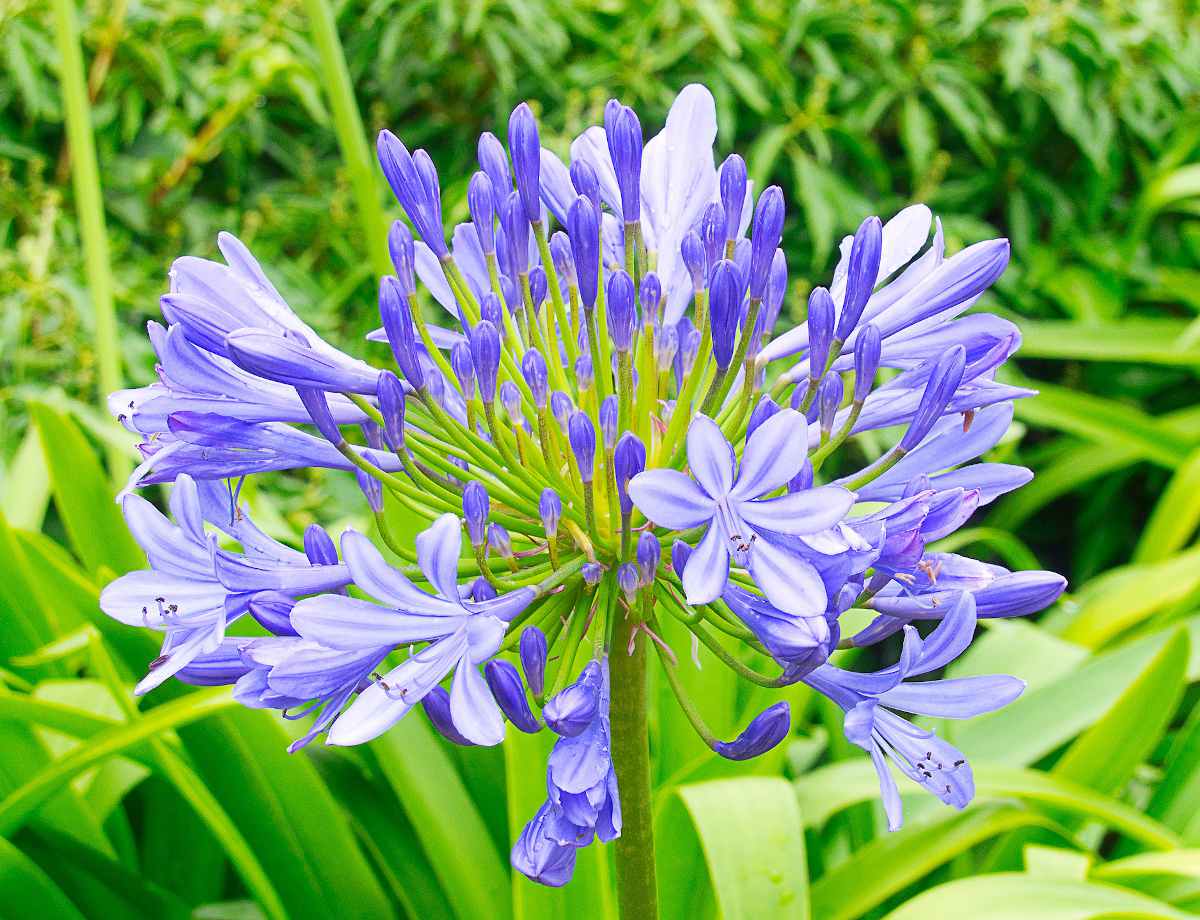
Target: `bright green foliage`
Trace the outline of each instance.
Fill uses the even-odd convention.
[[[129,382],[146,383],[152,371],[140,323],[154,315],[172,256],[212,253],[219,228],[246,238],[300,313],[349,350],[372,326],[381,219],[398,215],[370,162],[371,136],[385,125],[430,150],[444,178],[469,176],[477,133],[498,128],[516,100],[531,99],[549,145],[560,150],[613,93],[656,120],[681,84],[703,79],[718,98],[721,150],[742,150],[756,182],[779,181],[791,202],[786,238],[797,316],[809,285],[825,281],[838,239],[866,216],[922,199],[944,218],[950,250],[968,237],[1011,236],[1014,262],[984,306],[1021,322],[1020,379],[1042,394],[1017,406],[1018,423],[991,458],[1034,467],[1036,481],[988,510],[953,542],[1008,565],[1057,569],[1070,577],[1072,597],[1031,623],[994,622],[949,676],[1007,671],[1030,682],[1015,705],[968,723],[937,726],[976,765],[977,800],[959,814],[906,787],[907,828],[886,833],[871,767],[803,687],[787,690],[797,724],[787,748],[742,766],[708,756],[669,704],[651,712],[662,906],[667,918],[1183,917],[1200,911],[1200,543],[1200,406],[1195,398],[1200,351],[1200,22],[1186,4],[779,2],[440,2],[114,3],[78,8],[110,263],[84,260],[95,205],[64,146],[68,109],[54,6],[18,0],[0,11],[0,819],[0,914],[57,917],[615,917],[609,851],[584,850],[574,883],[560,892],[536,888],[508,868],[510,842],[544,794],[545,738],[517,736],[495,751],[452,749],[415,717],[367,748],[284,751],[293,723],[233,708],[226,689],[164,688],[135,704],[128,692],[156,651],[152,638],[113,625],[96,608],[101,585],[142,562],[112,503],[113,452],[131,444],[96,405],[101,376],[121,365]],[[246,488],[258,521],[292,542],[322,500],[325,522],[358,505],[350,477],[268,477]],[[744,685],[670,633],[687,687],[720,734],[730,738],[772,695]],[[100,272],[110,272],[119,330],[117,362],[94,300]],[[445,188],[448,221],[465,215],[465,184]]]

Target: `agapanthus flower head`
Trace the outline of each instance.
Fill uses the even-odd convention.
[[[565,884],[580,847],[619,836],[622,822],[609,701],[631,691],[608,665],[651,647],[669,676],[691,663],[690,647],[673,649],[658,621],[671,617],[700,638],[709,615],[724,619],[773,670],[758,682],[780,687],[802,680],[845,711],[845,734],[875,762],[890,825],[899,826],[899,796],[886,761],[950,805],[963,806],[974,789],[965,756],[900,713],[958,718],[995,709],[1021,692],[1015,677],[922,680],[965,651],[980,617],[1025,616],[1053,602],[1066,586],[1053,572],[1013,572],[930,546],[966,524],[976,510],[1030,480],[1024,467],[978,460],[1006,434],[1023,389],[996,380],[1021,338],[1012,322],[980,311],[964,317],[1008,264],[1007,240],[981,241],[947,257],[941,225],[919,204],[883,221],[867,214],[845,240],[832,278],[798,280],[808,299],[805,322],[777,329],[778,317],[806,312],[789,300],[784,193],[774,185],[755,194],[740,155],[715,165],[716,104],[702,85],[683,88],[660,131],[644,143],[640,118],[616,99],[572,145],[569,166],[541,146],[531,107],[518,104],[502,135],[482,134],[466,198],[471,222],[446,230],[434,162],[385,130],[378,139],[380,165],[409,223],[394,223],[387,239],[395,273],[379,281],[382,329],[370,335],[372,364],[329,345],[294,313],[243,244],[225,233],[218,240],[227,263],[178,259],[161,304],[166,326],[150,324],[159,380],[112,396],[113,413],[140,438],[141,461],[120,501],[150,567],[109,584],[100,605],[114,619],[164,632],[162,652],[136,690],[145,693],[166,679],[230,685],[244,705],[314,714],[296,748],[321,736],[338,746],[371,741],[418,707],[438,732],[458,745],[496,745],[510,722],[525,733],[547,726],[556,738],[547,769],[547,798],[512,847],[513,866],[541,884]],[[365,534],[347,530],[337,547],[321,529],[304,534],[303,552],[265,537],[220,481],[308,466],[354,474],[365,501],[359,513],[407,565],[393,566]],[[740,761],[778,746],[791,731],[787,703],[772,703],[744,728],[701,725],[680,681],[667,681],[713,754]],[[872,646],[895,635],[904,644],[897,663],[873,672],[848,672],[829,661],[837,648]],[[390,531],[384,505],[423,520],[411,550]],[[169,482],[172,522],[130,489]],[[226,627],[247,613],[270,635],[232,636]],[[854,607],[875,617],[843,639],[843,617]],[[445,316],[422,313],[426,291]],[[212,527],[241,545],[225,549]]]

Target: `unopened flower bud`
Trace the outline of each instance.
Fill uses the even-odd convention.
[[[485,404],[491,405],[495,400],[498,370],[500,362],[501,346],[497,327],[487,320],[480,320],[471,332],[471,352],[481,398]]]
[[[713,268],[709,281],[710,299],[710,316],[713,356],[718,367],[723,371],[729,367],[735,347],[735,340],[741,303],[741,279],[733,262],[728,260],[720,260]]]
[[[627,352],[632,349],[637,320],[633,281],[627,273],[622,270],[618,270],[609,275],[606,288],[607,298],[607,315],[608,329],[614,348],[619,352]]]
[[[451,348],[450,363],[461,393],[464,399],[469,401],[473,397],[475,390],[475,378],[474,367],[469,344],[464,340],[458,340]]]
[[[524,355],[521,366],[523,376],[532,393],[535,405],[541,408],[546,408],[549,394],[548,385],[548,370],[546,362],[540,351],[535,348],[530,348]]]
[[[492,523],[488,530],[488,547],[503,559],[508,560],[513,558],[513,551],[511,538],[506,528],[497,523]]]
[[[661,284],[657,275],[653,272],[648,272],[642,279],[639,289],[639,301],[641,308],[643,325],[647,327],[655,326],[662,294]]]
[[[759,426],[780,411],[778,404],[768,395],[763,395],[756,404],[751,414],[747,425],[746,440],[748,441]]]
[[[623,514],[632,513],[633,504],[627,492],[627,485],[630,479],[645,469],[646,459],[646,448],[638,437],[630,432],[626,432],[619,439],[614,450],[614,469],[620,507]]]
[[[599,213],[588,198],[581,196],[571,205],[568,214],[568,226],[581,302],[586,309],[593,309],[598,294],[600,247]]]
[[[514,665],[502,659],[492,659],[485,664],[484,672],[486,681],[494,699],[511,723],[521,731],[530,734],[538,732],[542,727],[530,708],[520,674]]]
[[[637,567],[632,563],[624,563],[617,568],[617,581],[627,603],[631,604],[635,602],[641,583],[641,577]]]
[[[754,219],[750,268],[748,280],[749,293],[751,300],[761,300],[769,277],[770,266],[781,239],[785,213],[782,189],[774,185],[764,190],[758,199]]]
[[[854,349],[854,364],[855,376],[853,402],[861,405],[870,393],[879,365],[881,354],[881,338],[878,328],[871,323],[860,329],[856,339]]]
[[[574,370],[577,387],[581,392],[591,389],[594,383],[594,372],[591,357],[586,354],[581,354],[576,360],[574,364]]]
[[[643,531],[638,540],[637,549],[637,560],[643,585],[649,585],[654,581],[661,557],[661,545],[657,537],[651,531]]]
[[[679,343],[677,325],[663,326],[655,338],[654,345],[656,370],[660,373],[664,372],[672,367]]]
[[[568,425],[568,437],[578,465],[582,482],[589,483],[593,480],[594,470],[596,440],[594,427],[590,418],[585,412],[577,411],[571,415]]]
[[[532,693],[539,697],[544,688],[545,669],[548,653],[548,645],[544,632],[535,626],[529,626],[522,631],[519,643],[519,654],[526,681]]]
[[[788,702],[782,701],[769,707],[755,717],[742,733],[732,742],[714,742],[713,751],[730,760],[741,761],[756,757],[775,747],[787,736],[790,730],[790,708]]]
[[[388,244],[389,252],[402,292],[406,295],[415,293],[415,256],[413,239],[409,228],[401,220],[393,221],[388,234]]]
[[[312,523],[306,528],[303,535],[303,544],[305,555],[312,565],[335,565],[339,562],[337,552],[334,542],[325,529],[318,524]]]
[[[536,120],[528,104],[523,102],[514,109],[510,116],[508,127],[509,148],[518,190],[529,222],[536,222],[541,218],[540,183],[540,166],[541,148]]]
[[[747,187],[747,169],[744,160],[736,153],[730,155],[721,166],[719,180],[720,198],[725,214],[726,222],[724,232],[726,241],[732,241],[737,238]]]
[[[604,125],[611,159],[615,172],[621,200],[623,218],[626,224],[640,220],[640,186],[642,151],[642,131],[639,119],[633,110],[613,99],[605,106]]]
[[[836,338],[844,342],[856,328],[877,281],[881,258],[882,242],[882,225],[878,217],[872,216],[863,221],[854,237],[847,268],[845,293],[836,331]]]
[[[468,186],[468,204],[473,226],[477,235],[481,250],[487,255],[494,254],[496,248],[495,241],[494,208],[495,194],[491,181],[484,172],[480,171],[474,174]]]
[[[530,225],[518,192],[513,192],[508,197],[501,212],[501,220],[509,257],[510,275],[526,274],[529,269],[529,255]]]
[[[415,333],[407,299],[402,290],[400,283],[392,276],[385,276],[380,282],[379,303],[384,329],[396,362],[404,376],[413,387],[420,390],[425,384],[416,343]]]
[[[445,689],[439,686],[435,686],[421,700],[422,707],[429,721],[440,734],[452,743],[462,746],[474,746],[474,742],[470,741],[457,730],[452,720],[449,694]]]
[[[619,413],[619,401],[615,395],[610,395],[603,400],[599,409],[599,421],[604,445],[607,451],[613,449],[616,443]]]
[[[835,308],[828,290],[823,287],[817,287],[809,294],[807,324],[809,335],[809,376],[818,380],[823,374],[828,363],[830,346],[833,338],[834,318]]]
[[[480,168],[488,177],[492,185],[494,211],[498,213],[513,188],[512,178],[509,171],[508,158],[502,144],[496,136],[489,132],[485,132],[480,136],[477,148],[477,157]]]
[[[327,401],[325,393],[321,390],[305,387],[296,387],[296,392],[314,424],[325,439],[335,446],[342,444],[344,439],[338,426],[334,420]]]
[[[725,232],[726,222],[724,209],[720,202],[710,202],[702,213],[700,224],[700,234],[704,247],[706,262],[706,272],[710,275],[714,266],[724,257],[725,245]]]
[[[707,276],[707,256],[703,242],[699,234],[691,229],[683,238],[681,245],[681,257],[691,279],[694,292],[703,290],[705,280]]]
[[[814,403],[823,436],[828,437],[831,433],[837,411],[840,407],[844,394],[841,376],[835,371],[829,371],[822,380],[818,388],[817,397]]]
[[[601,204],[599,182],[595,172],[589,163],[581,159],[576,159],[570,164],[569,172],[572,184],[577,194],[590,200],[596,213],[600,214]]]
[[[392,372],[384,370],[380,375],[377,387],[377,395],[380,411],[384,421],[384,431],[386,439],[393,451],[403,451],[405,442],[404,435],[405,401],[403,387],[399,380]]]
[[[515,383],[509,379],[501,383],[499,387],[499,398],[509,418],[515,425],[524,421],[521,405],[521,392]]]
[[[941,416],[955,394],[962,379],[965,363],[965,348],[961,345],[955,345],[938,359],[931,372],[914,417],[899,444],[899,450],[907,452],[918,446]]]
[[[586,729],[599,712],[601,686],[603,678],[600,664],[593,660],[585,667],[576,681],[566,687],[547,702],[543,710],[543,716],[548,726],[559,735],[565,737],[575,737]]]
[[[574,410],[574,405],[569,395],[561,391],[554,391],[550,398],[550,410],[562,432],[567,433],[569,419]]]
[[[603,576],[604,570],[602,564],[589,562],[584,564],[581,568],[581,575],[586,585],[590,587],[598,584]]]
[[[557,493],[552,488],[547,488],[542,491],[539,501],[539,516],[548,538],[553,539],[557,534],[562,512],[562,502]]]
[[[486,488],[481,482],[473,480],[466,485],[462,494],[462,508],[470,542],[473,548],[479,549],[487,542],[487,524],[490,511],[490,500]]]
[[[549,246],[553,263],[557,274],[566,281],[569,287],[577,287],[578,283],[570,240],[565,232],[559,230],[552,235],[549,242]]]
[[[539,312],[546,300],[548,292],[548,280],[544,269],[539,265],[530,269],[529,276],[530,296],[536,316]]]

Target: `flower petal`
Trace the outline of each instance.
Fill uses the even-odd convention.
[[[416,538],[418,565],[429,581],[446,600],[458,599],[457,568],[462,546],[461,523],[452,512],[441,515],[428,529],[421,532]]]
[[[694,478],[711,498],[720,499],[728,494],[732,486],[735,460],[733,448],[715,422],[707,416],[697,415],[690,424],[687,437],[687,453],[689,466]]]
[[[764,538],[754,541],[749,554],[749,570],[756,583],[773,606],[784,612],[799,616],[817,616],[825,611],[827,600],[825,588],[818,572],[810,563],[772,544]]]
[[[188,625],[195,626],[203,619],[223,613],[227,591],[214,579],[206,581],[150,570],[139,570],[124,575],[107,585],[100,594],[100,607],[109,616],[127,625],[163,628],[158,601],[162,599],[164,606],[175,605],[174,616],[187,617]]]
[[[632,478],[628,484],[628,494],[637,508],[651,521],[660,526],[681,530],[698,526],[713,518],[715,503],[691,478],[676,470],[666,469],[655,469],[645,471]]]
[[[460,605],[431,595],[418,589],[403,573],[387,564],[380,552],[364,535],[349,529],[341,537],[342,552],[355,584],[368,594],[389,605],[408,612],[447,616],[460,616],[463,611]]]
[[[797,475],[805,461],[808,443],[807,424],[804,417],[794,410],[785,407],[757,428],[747,442],[735,485],[730,496],[740,500],[749,500],[778,489]]]
[[[402,612],[360,599],[331,594],[302,599],[293,609],[291,616],[292,625],[300,635],[331,649],[358,649],[439,639],[454,632],[465,623],[467,616],[454,617]]]
[[[776,498],[760,501],[741,501],[737,509],[742,518],[754,528],[781,534],[796,536],[816,533],[829,529],[842,520],[855,501],[855,494],[837,486],[824,486],[792,493]]]
[[[450,699],[451,715],[456,729],[467,739],[478,745],[491,746],[502,742],[505,732],[503,716],[483,678],[468,656],[464,655],[459,662],[451,690]]]
[[[1025,689],[1025,681],[1006,675],[987,675],[974,677],[902,683],[879,696],[879,702],[888,707],[911,713],[948,718],[969,718],[999,709],[1016,699]]]
[[[709,528],[690,556],[683,572],[682,581],[688,604],[699,604],[711,602],[720,596],[728,581],[729,555],[727,541],[720,529],[714,522]]]
[[[466,636],[463,630],[424,649],[407,660],[362,692],[346,711],[335,722],[329,733],[328,743],[334,745],[354,745],[375,739],[402,718],[435,686],[449,673],[466,649]]]

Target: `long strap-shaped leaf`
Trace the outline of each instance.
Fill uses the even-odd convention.
[[[977,803],[992,799],[1015,798],[1052,806],[1094,819],[1155,849],[1172,849],[1180,846],[1180,839],[1173,831],[1129,806],[1072,781],[1028,769],[993,765],[978,765],[974,768]],[[810,825],[821,825],[833,815],[853,805],[879,798],[878,779],[870,762],[865,758],[830,765],[797,780],[794,784],[806,822]],[[914,796],[928,794],[910,784]]]
[[[152,709],[139,721],[120,725],[97,733],[86,743],[71,751],[16,790],[0,803],[0,835],[10,836],[18,830],[36,809],[61,786],[90,767],[111,756],[122,753],[161,732],[205,718],[237,705],[226,687],[217,687],[188,694],[183,698]]]

